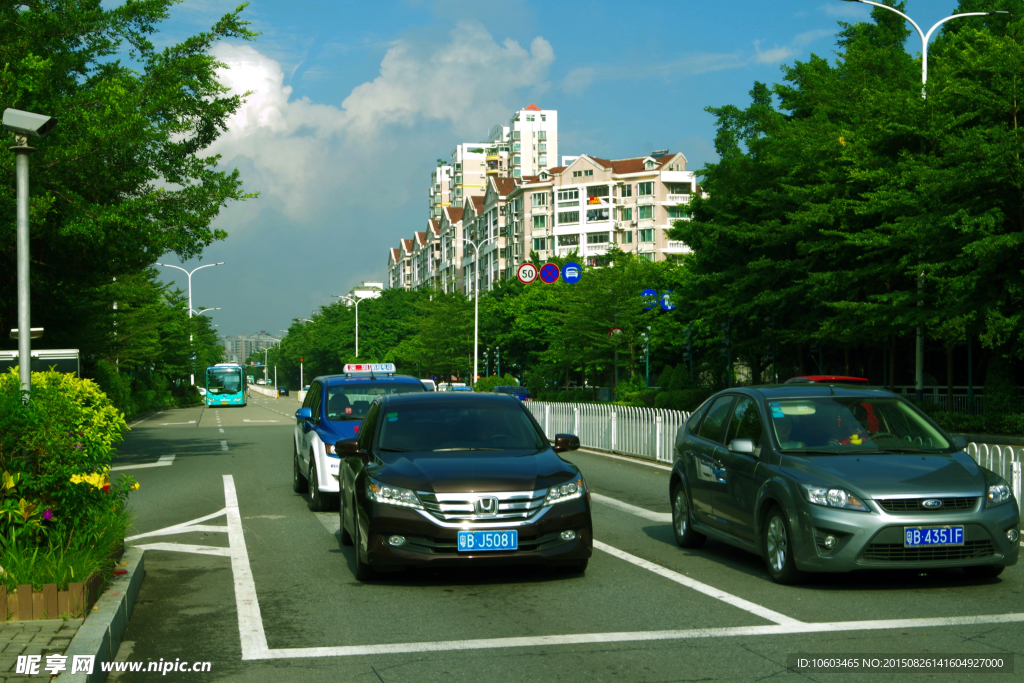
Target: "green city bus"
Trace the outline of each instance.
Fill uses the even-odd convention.
[[[246,398],[247,390],[242,366],[234,364],[218,364],[206,368],[206,405],[211,406],[217,406],[236,405],[245,406],[247,402]]]

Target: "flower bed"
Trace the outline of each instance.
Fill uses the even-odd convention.
[[[129,492],[139,487],[132,477],[122,476],[113,479],[109,476],[112,451],[126,427],[123,416],[93,382],[57,372],[33,373],[31,398],[26,401],[15,370],[0,376],[0,577],[0,588],[5,594],[0,601],[1,620],[39,614],[54,618],[78,614],[92,604],[111,575],[113,556],[123,549],[123,538],[132,521],[127,505]],[[61,609],[65,599],[69,610]]]

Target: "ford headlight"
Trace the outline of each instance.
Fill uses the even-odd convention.
[[[1005,481],[1000,479],[995,483],[988,486],[987,491],[985,507],[988,508],[995,507],[1009,502],[1012,498],[1012,493],[1009,485]]]
[[[544,502],[544,506],[552,505],[558,503],[582,497],[585,492],[585,486],[581,477],[560,485],[551,487],[548,492]]]
[[[414,491],[385,484],[368,477],[366,488],[367,497],[370,501],[413,508],[423,509],[423,505]]]
[[[864,502],[852,494],[840,488],[831,488],[819,487],[803,484],[811,503],[822,506],[845,509],[863,511],[870,511]]]

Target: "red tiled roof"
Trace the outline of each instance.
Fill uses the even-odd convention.
[[[453,207],[449,206],[444,209],[451,223],[455,223],[461,221],[463,214],[463,209],[460,207]]]
[[[426,232],[415,232],[415,239],[421,246],[425,244],[426,240]]]
[[[434,219],[429,219],[429,226],[431,231],[435,237],[439,235],[439,221]]]
[[[499,196],[506,196],[515,189],[516,185],[515,180],[511,178],[499,177],[491,177]]]
[[[407,252],[412,252],[413,241],[412,239],[401,239],[403,249]]]
[[[396,263],[399,259],[399,253],[400,249],[398,248],[390,248],[391,255],[392,261],[393,259]]]
[[[478,214],[482,210],[484,202],[483,197],[477,196],[472,196],[471,199],[475,210]]]
[[[527,111],[541,111],[541,109],[534,104],[532,103],[527,107],[524,109]]]
[[[554,167],[546,169],[549,174],[557,174],[562,172],[568,167],[562,166]]]

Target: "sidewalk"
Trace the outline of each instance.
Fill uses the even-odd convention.
[[[0,683],[11,681],[45,680],[50,676],[45,671],[46,655],[64,653],[85,619],[74,619],[68,620],[54,619],[19,622],[7,622],[0,626]],[[18,655],[43,655],[39,675],[15,674]]]

